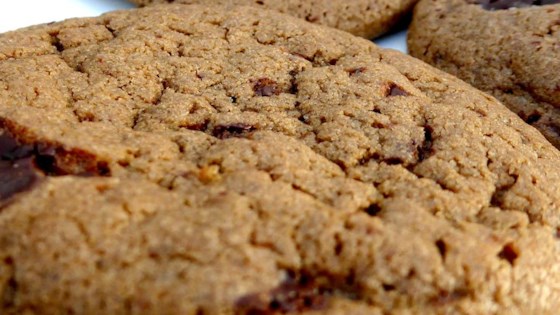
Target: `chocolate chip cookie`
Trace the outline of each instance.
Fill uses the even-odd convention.
[[[269,11],[247,8],[170,5],[110,13],[96,18],[77,19],[0,34],[0,314],[527,314],[554,314],[560,307],[560,237],[560,153],[539,134],[497,101],[457,79],[398,52],[380,49],[365,39]]]
[[[556,147],[560,148],[560,77],[557,72],[560,67],[560,1],[498,1],[424,0],[417,7],[409,34],[408,45],[412,55],[461,78],[496,97],[528,123],[540,130]]]
[[[411,11],[414,5],[419,0],[355,0],[351,1],[329,0],[285,0],[281,1],[273,0],[129,0],[140,6],[169,3],[213,5],[250,6],[262,9],[270,9],[295,16],[313,23],[325,25],[343,30],[362,37],[373,38],[386,33]]]

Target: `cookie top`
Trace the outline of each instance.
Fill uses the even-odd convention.
[[[137,5],[144,6],[158,4],[178,3],[183,4],[218,5],[241,6],[250,6],[262,9],[269,9],[295,16],[310,22],[325,25],[343,30],[359,36],[371,39],[387,32],[400,21],[403,16],[410,12],[417,0],[354,0],[350,1],[340,0],[285,0],[281,1],[273,0],[129,0]]]
[[[535,126],[555,145],[560,148],[560,77],[557,73],[560,68],[560,1],[497,1],[425,0],[417,6],[409,34],[409,49],[411,54],[461,78],[481,89],[494,95],[529,123]]]
[[[560,154],[541,135],[492,98],[454,78],[395,51],[379,49],[369,41],[269,11],[251,9],[172,5],[117,12],[97,17],[34,27],[0,35],[0,249],[0,312],[10,314],[309,314],[453,314],[553,314],[560,306],[560,270],[558,236],[560,201]]]

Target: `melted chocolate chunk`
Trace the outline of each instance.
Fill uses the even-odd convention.
[[[398,157],[388,157],[384,159],[383,158],[383,163],[384,162],[389,165],[400,165],[405,163],[405,162],[402,158]]]
[[[33,162],[33,158],[24,158],[14,162],[10,161],[0,161],[0,176],[2,179],[0,182],[0,205],[2,205],[2,201],[6,200],[14,195],[32,188],[40,179],[41,175],[36,170]]]
[[[529,124],[533,124],[539,121],[542,117],[541,113],[535,112],[531,114],[527,116],[528,115],[522,115],[522,117],[525,121],[525,122]]]
[[[225,125],[219,125],[214,127],[212,135],[220,139],[225,139],[233,137],[238,137],[242,136],[247,133],[255,130],[255,127],[247,124],[241,123],[235,123],[237,124]]]
[[[13,196],[24,191],[31,189],[45,176],[61,176],[71,174],[81,176],[110,176],[110,170],[107,163],[102,161],[97,161],[96,157],[89,153],[78,149],[68,151],[49,143],[38,142],[34,143],[23,143],[20,141],[8,131],[0,129],[0,179],[0,206],[7,201]]]
[[[40,179],[40,175],[35,168],[33,156],[33,146],[27,145],[19,145],[15,138],[5,131],[0,134],[0,178],[3,178],[0,182],[0,205],[5,200],[16,194],[32,188]]]
[[[418,161],[421,162],[425,160],[433,154],[433,135],[432,137],[433,129],[429,126],[425,126],[424,129],[424,140],[422,144],[417,147],[418,157]]]
[[[510,265],[514,265],[515,260],[517,259],[519,255],[513,244],[510,243],[505,245],[498,255],[499,258],[507,261]]]
[[[560,0],[478,0],[477,3],[481,5],[484,9],[489,10],[503,10],[513,8],[520,8],[532,6],[536,6],[556,4],[560,3]]]
[[[447,246],[445,242],[441,239],[440,239],[436,241],[435,244],[442,259],[446,259],[445,258],[447,251]]]
[[[13,275],[12,276],[7,282],[3,293],[0,297],[1,301],[0,305],[4,308],[9,308],[14,306],[15,302],[16,295],[18,290],[18,284]]]
[[[389,97],[400,96],[407,96],[410,94],[407,92],[401,87],[394,83],[389,83],[391,84],[388,84],[385,92],[385,96]]]
[[[382,209],[379,205],[375,204],[372,204],[366,208],[365,211],[368,215],[373,217],[378,215],[382,210]]]
[[[260,96],[269,97],[271,96],[280,94],[280,91],[276,82],[268,78],[260,78],[254,83],[253,88],[255,95]]]
[[[235,314],[268,315],[292,313],[298,313],[315,310],[321,310],[327,308],[327,298],[330,294],[328,290],[319,285],[312,277],[306,275],[292,276],[278,287],[266,294],[253,294],[240,299],[237,303],[238,310]]]
[[[29,145],[22,145],[17,142],[15,138],[8,133],[4,132],[0,134],[0,159],[4,161],[7,160],[15,160],[20,159],[31,156],[33,152],[33,146]]]
[[[359,75],[365,72],[366,72],[367,68],[363,67],[359,67],[361,68],[355,68],[348,70],[347,71],[350,76],[354,76]]]
[[[277,287],[267,292],[262,292],[248,295],[239,299],[236,304],[235,314],[256,315],[297,314],[310,311],[325,311],[329,306],[329,300],[334,297],[350,300],[359,300],[362,298],[357,286],[355,274],[351,274],[343,276],[329,275],[313,275],[306,271],[288,271],[288,276],[286,280]],[[340,244],[336,246],[340,251],[343,245]]]

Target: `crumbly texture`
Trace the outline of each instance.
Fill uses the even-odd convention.
[[[371,39],[386,33],[408,14],[418,0],[355,0],[349,1],[341,0],[218,0],[129,0],[140,6],[145,6],[157,4],[177,3],[184,4],[216,5],[241,6],[250,6],[262,9],[274,10],[300,18],[310,22],[324,25],[343,30],[359,36]]]
[[[453,74],[496,97],[527,122],[541,131],[550,142],[560,149],[560,77],[557,72],[560,67],[560,5],[560,1],[499,1],[495,2],[483,1],[482,5],[470,3],[462,0],[424,0],[416,7],[412,24],[409,32],[408,45],[411,54],[443,70]],[[507,8],[513,4],[522,8]],[[530,5],[530,3],[540,3],[548,5]]]
[[[76,19],[0,35],[0,314],[555,314],[560,307],[560,272],[558,228],[560,221],[560,153],[537,132],[495,100],[459,80],[400,53],[378,48],[367,40],[268,11],[245,8],[226,9],[180,5],[172,5],[109,13],[98,18]]]

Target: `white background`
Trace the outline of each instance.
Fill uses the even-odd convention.
[[[0,7],[0,33],[35,24],[45,23],[62,20],[67,18],[76,17],[96,16],[108,11],[122,9],[133,8],[134,6],[125,0],[2,0]],[[403,31],[396,34],[386,36],[375,41],[381,46],[406,51],[405,32]]]

